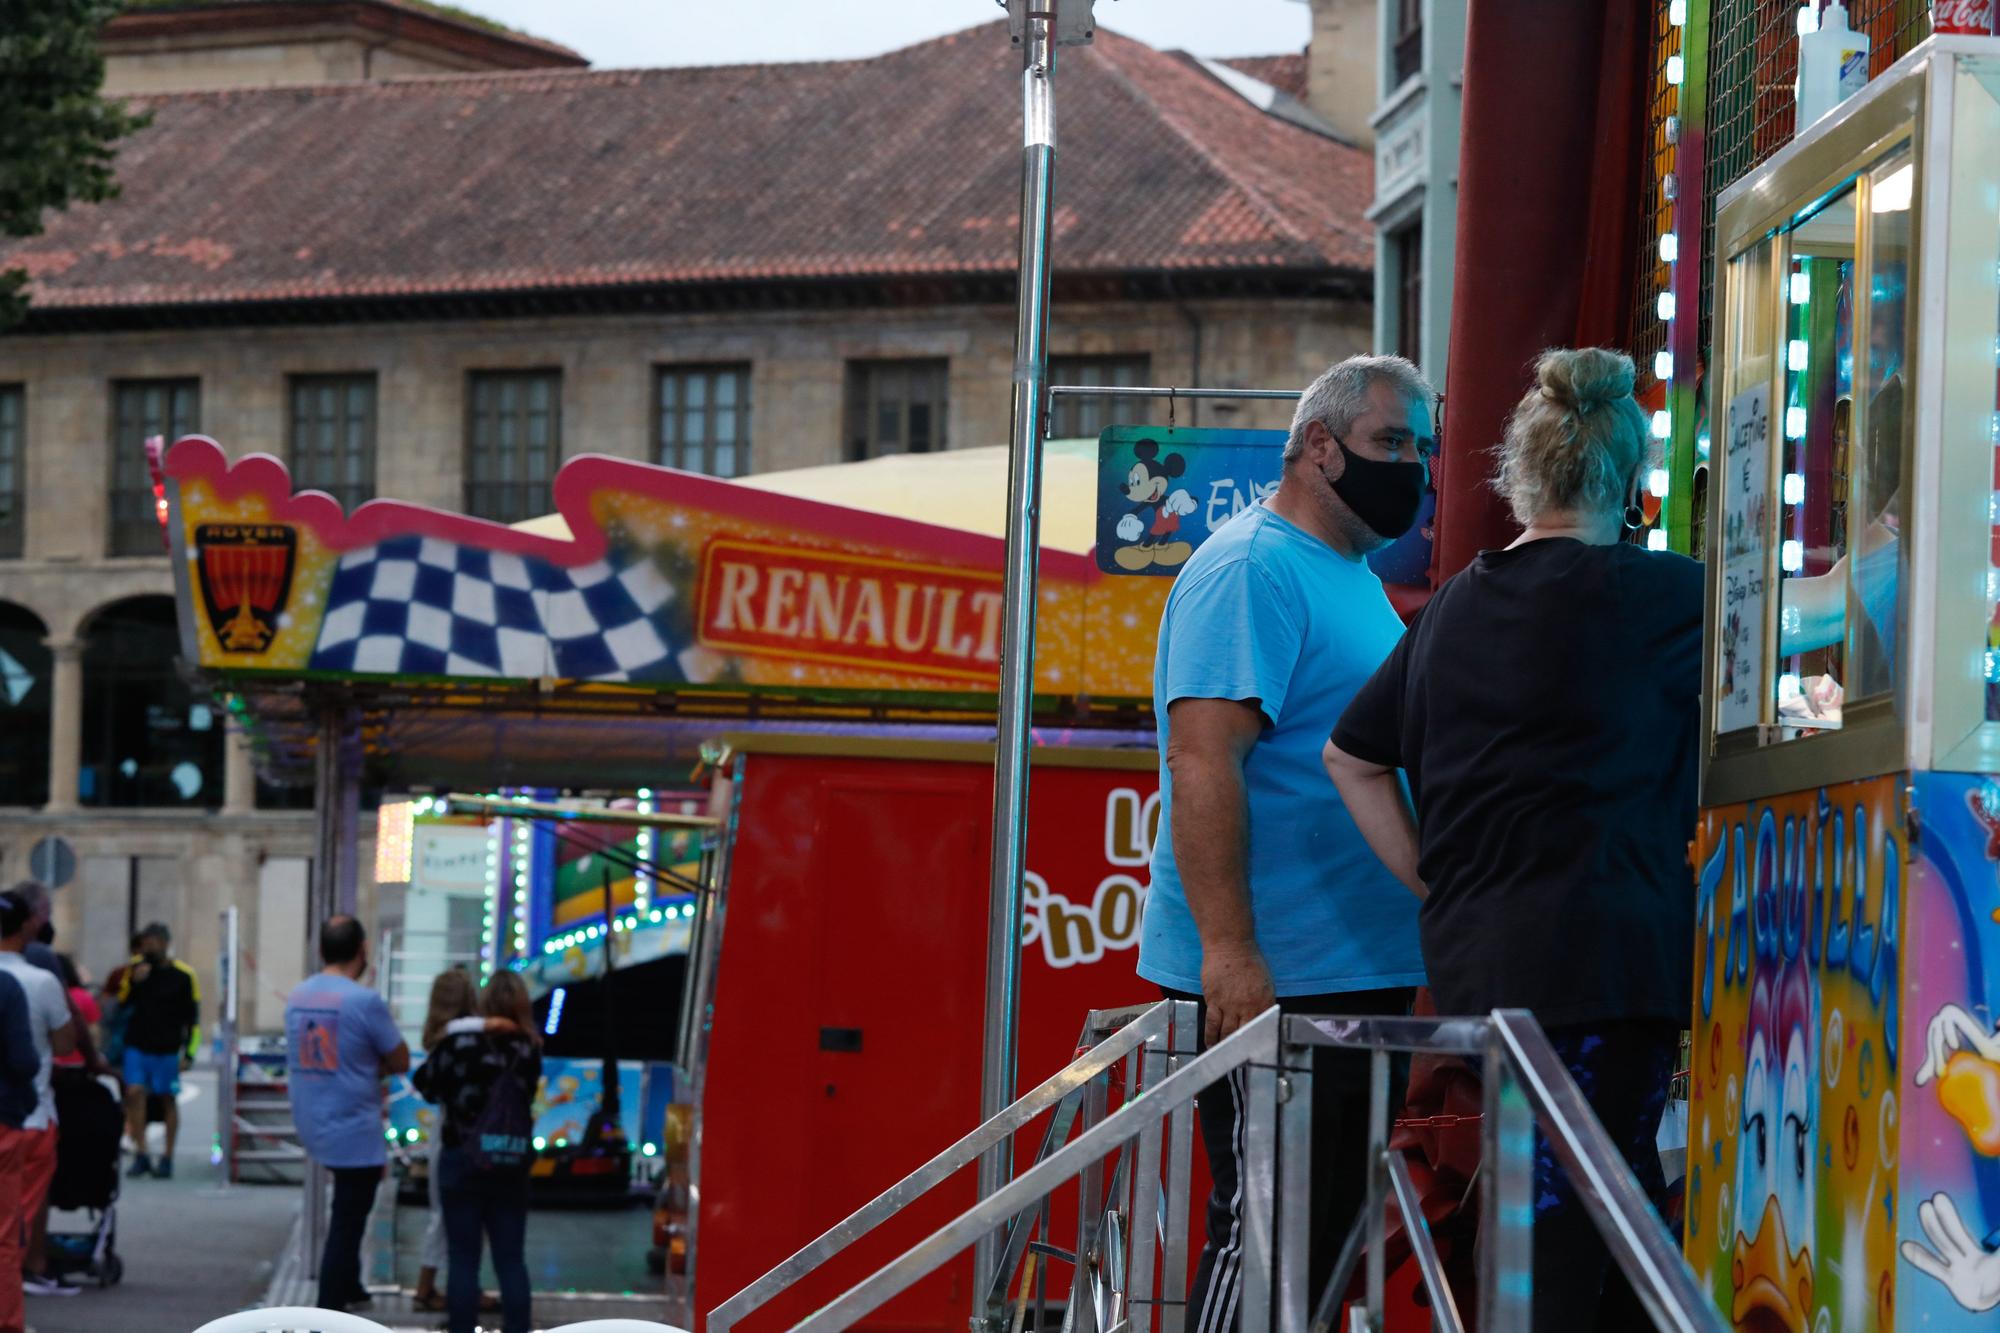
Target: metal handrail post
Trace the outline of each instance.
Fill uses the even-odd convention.
[[[1192,1147],[1195,1109],[1192,1103],[1176,1108],[1169,1116],[1165,1193],[1162,1200],[1159,1224],[1161,1271],[1159,1279],[1160,1307],[1160,1333],[1185,1333],[1192,1179]],[[1199,1007],[1194,1001],[1170,1000],[1172,1042],[1167,1059],[1167,1077],[1180,1068],[1184,1059],[1197,1055],[1200,1032]]]
[[[995,1141],[1009,1141],[1017,1131],[1066,1098],[1077,1094],[1149,1040],[1166,1035],[1172,1002],[1162,1001],[925,1163],[719,1305],[708,1317],[710,1333],[723,1333],[767,1302],[770,1298],[808,1274],[912,1201],[975,1160]],[[978,1294],[991,1290],[992,1281],[973,1290]],[[993,1228],[996,1237],[1007,1218]]]
[[[1533,1111],[1514,1077],[1505,1049],[1495,1034],[1489,1036],[1482,1064],[1482,1173],[1478,1309],[1480,1330],[1495,1333],[1528,1333],[1532,1323]]]
[[[1029,757],[1038,579],[1041,417],[1047,378],[1047,341],[1053,184],[1056,152],[1054,90],[1057,0],[1045,0],[1042,8],[1027,14],[1023,46],[1023,157],[1017,309],[995,772],[981,1096],[982,1120],[998,1115],[1015,1096],[1018,998],[1030,772]],[[978,1197],[991,1197],[1012,1174],[1011,1139],[992,1143],[978,1167]],[[995,1264],[994,1236],[978,1244],[973,1291],[987,1291]]]
[[[1492,1017],[1496,1045],[1505,1052],[1547,1129],[1545,1133],[1579,1197],[1657,1328],[1683,1333],[1701,1333],[1722,1326],[1681,1255],[1658,1220],[1615,1144],[1596,1118],[1568,1070],[1526,1010],[1498,1010]]]
[[[1365,1306],[1370,1318],[1370,1326],[1377,1330],[1382,1329],[1385,1312],[1386,1256],[1386,1211],[1387,1179],[1382,1157],[1387,1152],[1390,1072],[1389,1051],[1378,1048],[1371,1052],[1367,1148],[1368,1158],[1364,1207],[1367,1219],[1369,1243],[1365,1258]]]
[[[1244,1095],[1243,1151],[1239,1164],[1239,1185],[1243,1200],[1241,1227],[1243,1272],[1248,1275],[1270,1275],[1275,1271],[1278,1161],[1277,1144],[1279,1097],[1278,1050],[1276,1043],[1268,1060],[1244,1067],[1239,1087]],[[1242,1282],[1238,1297],[1241,1329],[1246,1333],[1267,1333],[1274,1325],[1270,1283],[1252,1278]]]
[[[1196,1057],[1142,1097],[1133,1099],[1043,1162],[1034,1166],[795,1326],[799,1329],[844,1329],[886,1303],[1035,1200],[1043,1198],[1134,1137],[1147,1118],[1158,1118],[1181,1106],[1191,1104],[1197,1093],[1225,1073],[1259,1064],[1269,1067],[1276,1059],[1280,1015],[1272,1008]],[[708,1321],[711,1333],[723,1333],[720,1308]],[[1268,1237],[1269,1217],[1263,1220]]]
[[[1131,1333],[1150,1333],[1154,1310],[1154,1252],[1157,1239],[1156,1215],[1160,1190],[1162,1123],[1149,1119],[1139,1135],[1136,1160],[1130,1181],[1130,1208],[1127,1225],[1129,1252],[1124,1264],[1129,1281],[1128,1306]],[[1168,1061],[1174,1035],[1171,1028],[1165,1040],[1150,1041],[1141,1051],[1140,1083],[1133,1088],[1133,1096],[1141,1095],[1169,1073]]]
[[[1313,1177],[1312,1138],[1312,1114],[1314,1083],[1311,1049],[1280,1044],[1283,1071],[1280,1082],[1277,1168],[1283,1187],[1277,1197],[1277,1264],[1274,1280],[1277,1327],[1288,1333],[1303,1333],[1309,1320],[1311,1228],[1310,1188]]]

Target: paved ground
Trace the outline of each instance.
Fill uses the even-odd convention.
[[[200,1070],[187,1078],[182,1101],[183,1130],[173,1179],[127,1181],[117,1208],[117,1249],[125,1263],[124,1282],[105,1291],[91,1288],[74,1297],[29,1298],[28,1323],[39,1333],[181,1333],[224,1313],[260,1303],[272,1272],[272,1262],[290,1229],[300,1194],[294,1186],[243,1186],[219,1192],[217,1170],[207,1161],[215,1124],[214,1075]],[[52,1230],[83,1230],[88,1224],[84,1214],[56,1214]]]
[[[117,1207],[117,1250],[125,1262],[124,1281],[108,1289],[89,1287],[77,1296],[30,1298],[28,1324],[37,1333],[182,1333],[227,1312],[298,1300],[310,1287],[298,1277],[293,1236],[301,1191],[295,1186],[245,1185],[219,1189],[219,1170],[208,1161],[215,1128],[214,1075],[202,1070],[187,1076],[182,1103],[183,1127],[173,1180],[127,1180]],[[636,1206],[612,1210],[538,1209],[530,1216],[529,1257],[538,1321],[543,1327],[595,1318],[618,1317],[664,1320],[667,1308],[643,1262],[650,1237],[650,1210]],[[387,1188],[375,1216],[368,1281],[377,1298],[370,1317],[394,1329],[441,1329],[443,1316],[411,1313],[406,1293],[415,1283],[425,1209],[391,1203]],[[90,1223],[85,1214],[56,1214],[53,1230],[84,1230]],[[486,1288],[493,1289],[490,1262],[485,1273]]]

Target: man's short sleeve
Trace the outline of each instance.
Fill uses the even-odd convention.
[[[385,1002],[378,994],[371,993],[364,1002],[363,1013],[364,1024],[371,1047],[378,1056],[387,1056],[403,1044],[405,1038],[397,1027]]]
[[[1402,745],[1409,649],[1416,635],[1414,626],[1398,640],[1393,650],[1350,701],[1333,730],[1331,740],[1336,747],[1357,759],[1387,768],[1405,767]]]
[[[71,1021],[71,1014],[67,995],[58,980],[38,970],[20,976],[34,1009],[34,1022],[45,1032],[56,1032]]]
[[[1174,589],[1159,647],[1164,656],[1161,709],[1185,697],[1257,701],[1269,724],[1277,724],[1301,650],[1302,632],[1268,577],[1247,559],[1229,561]]]

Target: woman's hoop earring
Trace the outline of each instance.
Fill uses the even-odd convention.
[[[1645,515],[1643,509],[1635,502],[1627,505],[1623,512],[1623,525],[1627,530],[1636,531],[1645,526]]]

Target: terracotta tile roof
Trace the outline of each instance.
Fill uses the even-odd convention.
[[[999,24],[990,24],[864,61],[628,71],[533,71],[307,87],[162,95],[141,99],[155,120],[119,153],[120,199],[51,217],[46,234],[0,249],[0,266],[26,266],[37,306],[56,310],[912,275],[1008,274],[1014,269],[1020,162],[1018,66]],[[1100,29],[1095,46],[1065,51],[1059,69],[1058,272],[1365,272],[1372,263],[1372,233],[1362,214],[1372,194],[1370,155],[1261,112],[1191,61]]]
[[[112,44],[142,42],[161,34],[182,34],[208,31],[234,36],[325,21],[356,23],[380,31],[399,31],[399,20],[420,19],[419,33],[436,39],[439,26],[461,38],[457,45],[496,61],[497,67],[514,68],[548,65],[582,66],[588,62],[569,47],[502,24],[450,4],[423,0],[127,0],[124,11],[105,23],[101,36]]]
[[[1227,58],[1219,62],[1272,86],[1301,101],[1305,100],[1307,92],[1307,59],[1304,52],[1268,56]]]

